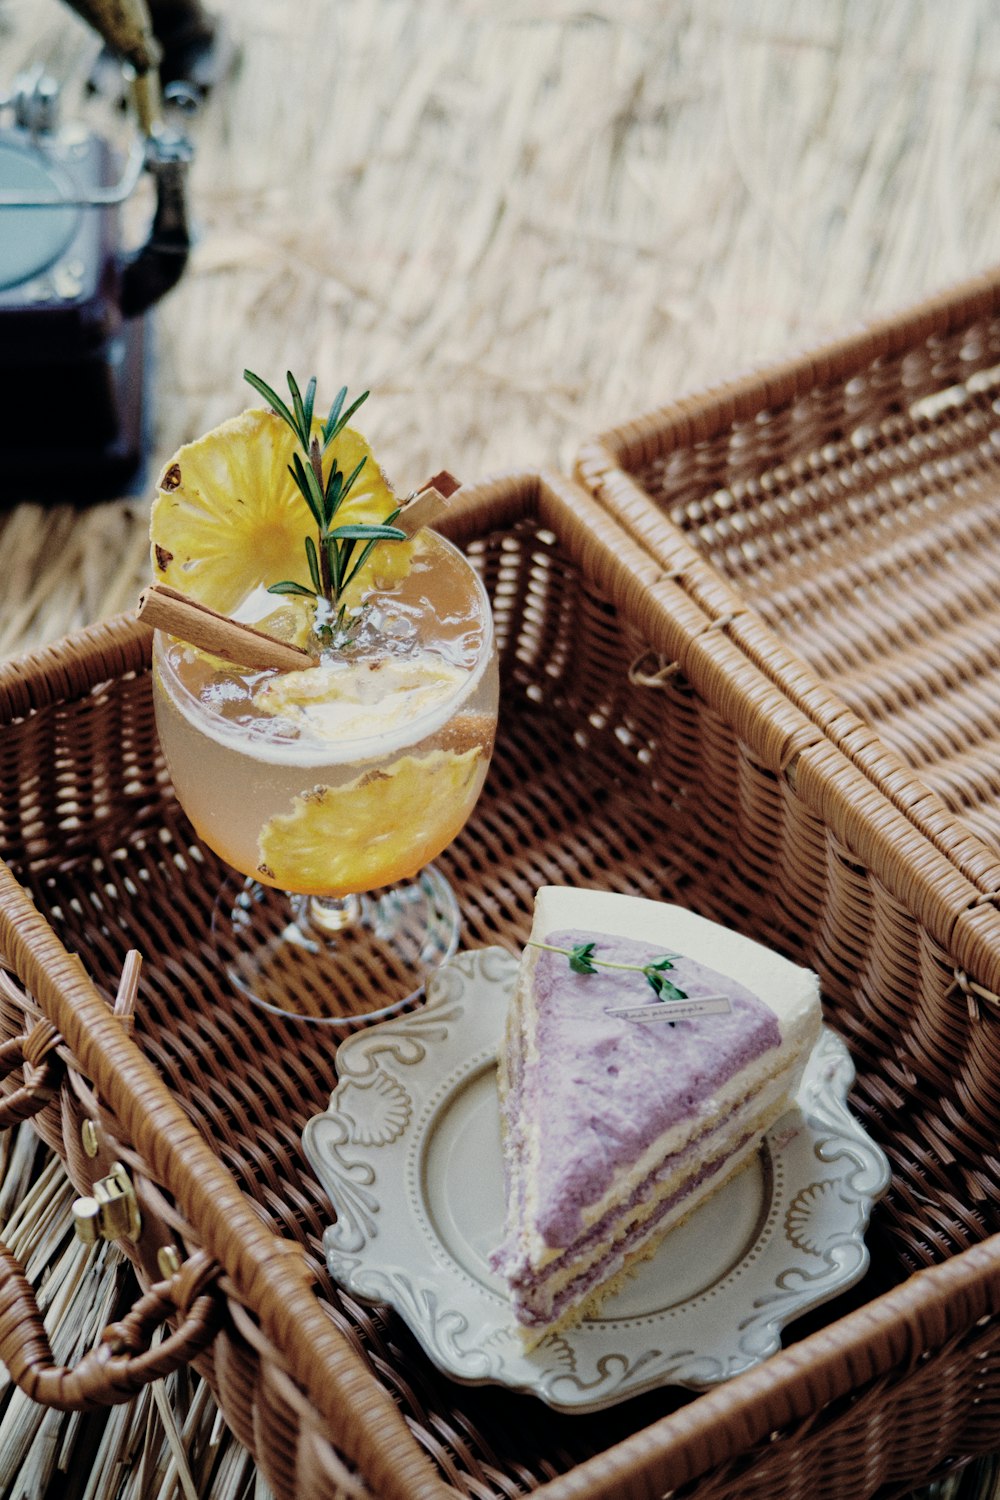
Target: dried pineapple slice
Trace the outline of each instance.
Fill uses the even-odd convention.
[[[277,413],[255,407],[221,424],[201,438],[181,448],[166,467],[152,509],[150,531],[153,577],[224,613],[232,613],[254,589],[287,579],[310,586],[303,539],[315,532],[315,522],[288,469],[297,447],[295,436]],[[345,427],[324,456],[324,475],[335,457],[344,473],[350,474],[363,456],[367,461],[334,523],[382,522],[398,505],[363,436]],[[377,546],[349,590],[348,598],[356,598],[367,586],[390,584],[408,572],[412,547],[407,542],[387,542]],[[313,431],[320,436],[322,423],[315,422]]]
[[[294,892],[335,897],[360,892],[411,877],[454,840],[464,824],[477,795],[484,765],[482,751],[477,747],[460,754],[439,749],[420,757],[407,755],[384,770],[368,772],[339,787],[320,786],[294,799],[292,813],[275,815],[264,826],[259,836],[260,876],[265,882]]]
[[[430,653],[411,657],[345,658],[326,662],[318,668],[289,672],[267,679],[254,694],[254,704],[261,711],[282,717],[309,730],[312,736],[332,742],[379,734],[390,735],[440,704],[468,680],[468,672]]]

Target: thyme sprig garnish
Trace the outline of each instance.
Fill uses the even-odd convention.
[[[318,435],[312,432],[317,383],[316,376],[309,380],[304,397],[292,372],[287,373],[291,407],[260,377],[246,369],[243,377],[290,427],[304,452],[295,454],[288,468],[317,525],[317,537],[305,536],[305,551],[312,589],[290,579],[269,585],[267,592],[278,595],[294,595],[326,601],[328,619],[319,623],[318,632],[326,641],[341,645],[350,636],[342,597],[379,542],[406,540],[407,532],[390,524],[399,515],[399,507],[382,523],[352,523],[335,525],[336,516],[366,464],[365,456],[347,476],[334,455],[325,481],[323,474],[323,457],[370,392],[366,391],[344,410],[348,387],[341,388]]]
[[[659,1000],[684,1000],[688,998],[687,993],[676,986],[666,977],[665,971],[673,968],[674,960],[680,956],[676,954],[664,955],[644,965],[627,964],[594,957],[596,945],[594,941],[583,942],[571,948],[567,948],[530,940],[528,945],[547,951],[564,955],[569,959],[569,967],[573,972],[583,975],[596,973],[598,967],[642,973]]]

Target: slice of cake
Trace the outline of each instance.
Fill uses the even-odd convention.
[[[651,1253],[663,1235],[754,1158],[765,1132],[790,1104],[821,1024],[817,976],[758,944],[678,907],[600,891],[545,886],[537,894],[531,939],[524,953],[498,1068],[507,1197],[506,1237],[491,1264],[508,1282],[516,1318],[531,1342],[595,1309],[630,1263]]]

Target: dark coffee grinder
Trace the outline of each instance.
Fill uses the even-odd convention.
[[[143,0],[89,0],[75,5],[95,24],[129,76],[138,136],[124,164],[106,140],[80,124],[61,122],[59,88],[39,67],[19,77],[0,106],[0,507],[22,499],[90,500],[125,493],[140,475],[147,421],[149,346],[148,310],[176,283],[185,267],[190,242],[184,190],[191,149],[182,132],[164,124],[158,77],[159,46]],[[147,172],[155,185],[155,216],[145,245],[127,252],[121,241],[121,209]]]

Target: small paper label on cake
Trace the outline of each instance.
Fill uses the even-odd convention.
[[[729,1014],[732,1009],[731,1001],[727,996],[716,995],[696,998],[606,1009],[605,1014],[613,1018],[618,1018],[645,1023],[663,1021],[671,1023],[680,1020],[715,1014]]]

